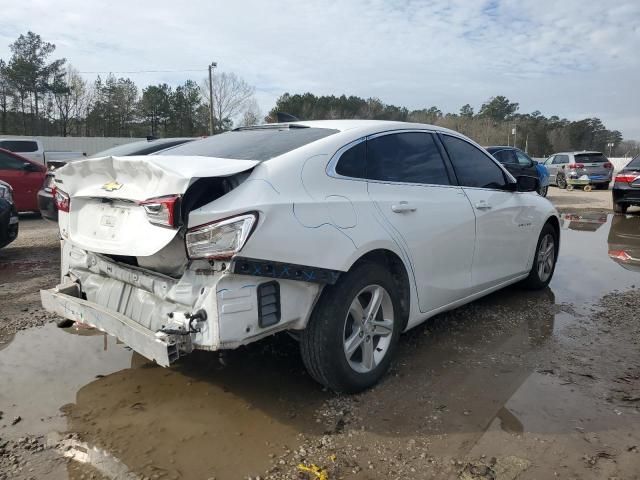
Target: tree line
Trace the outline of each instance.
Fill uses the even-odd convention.
[[[132,79],[109,74],[89,83],[65,58],[53,58],[56,47],[31,31],[23,35],[10,45],[11,56],[6,60],[0,58],[0,134],[80,136],[125,136],[138,137],[150,135],[159,137],[208,135],[209,130],[209,94],[207,81],[186,80],[182,85],[172,86],[165,83],[139,88]],[[254,96],[254,88],[234,73],[215,74],[213,85],[214,132],[231,129],[234,125],[249,125],[275,121],[277,112],[286,112],[302,120],[348,118],[393,120],[435,124],[458,131],[485,145],[508,144],[518,146],[534,156],[545,156],[553,152],[578,149],[597,150],[616,155],[631,155],[640,153],[640,143],[633,141],[624,141],[620,132],[607,129],[599,118],[589,118],[573,121],[556,116],[546,117],[538,111],[524,114],[519,112],[519,104],[501,96],[490,98],[476,110],[468,103],[455,113],[445,113],[436,106],[414,110],[383,103],[380,99],[341,95],[317,96],[311,93],[281,95],[267,116],[263,119]]]
[[[175,88],[165,83],[140,89],[132,79],[110,75],[99,77],[94,82],[87,82],[78,71],[63,58],[51,59],[56,47],[33,32],[27,32],[10,45],[11,56],[8,60],[0,59],[0,134],[80,136],[192,136],[207,135],[209,131],[209,108],[208,85],[190,79]],[[254,89],[235,74],[225,72],[216,75],[213,86],[214,132],[232,128],[234,120],[241,124],[253,124],[259,122],[260,114],[254,96]]]
[[[607,129],[599,118],[594,118],[572,121],[555,116],[546,117],[538,111],[525,114],[519,112],[519,104],[501,96],[492,97],[482,104],[477,112],[470,104],[463,105],[457,113],[444,113],[436,106],[415,110],[387,104],[376,98],[365,99],[357,96],[317,96],[311,93],[293,94],[285,93],[277,101],[268,118],[275,118],[277,112],[286,112],[302,120],[350,118],[390,120],[433,124],[460,132],[485,145],[514,145],[526,151],[531,155],[542,157],[558,151],[577,150],[596,150],[609,153],[609,143],[613,143],[611,155],[632,155],[640,152],[640,143],[633,141],[624,141],[620,131]]]

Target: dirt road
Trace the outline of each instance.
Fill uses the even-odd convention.
[[[39,307],[37,289],[55,284],[58,273],[56,228],[42,220],[22,218],[20,240],[0,252],[0,473],[0,479],[158,478],[215,479],[264,478],[320,478],[298,470],[298,464],[322,466],[330,479],[387,479],[458,478],[463,479],[640,478],[640,290],[640,274],[607,255],[613,237],[621,250],[619,237],[639,242],[617,232],[640,231],[639,215],[614,216],[594,211],[577,210],[564,216],[560,258],[554,279],[547,290],[535,293],[513,287],[433,319],[403,336],[391,373],[379,386],[358,396],[337,396],[318,387],[304,372],[295,341],[284,334],[225,355],[195,354],[169,369],[157,367],[106,335],[87,329],[57,329]]]

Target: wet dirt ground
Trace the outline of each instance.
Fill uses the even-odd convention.
[[[552,285],[540,293],[512,287],[433,319],[405,334],[389,375],[375,388],[358,396],[338,396],[324,390],[305,375],[295,340],[284,334],[223,355],[196,354],[168,369],[157,367],[110,337],[88,329],[58,329],[40,309],[37,289],[54,285],[59,269],[55,226],[38,219],[22,218],[20,238],[0,254],[0,479],[161,478],[209,479],[278,478],[322,478],[297,468],[314,464],[326,470],[326,478],[371,479],[455,478],[466,479],[627,479],[640,478],[640,288],[640,269],[632,259],[640,247],[640,216],[575,211],[564,215],[560,258]]]

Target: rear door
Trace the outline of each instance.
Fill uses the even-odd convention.
[[[462,189],[454,183],[452,172],[443,159],[443,153],[434,134],[422,131],[382,133],[367,140],[367,162],[366,173],[369,195],[375,208],[374,215],[408,258],[418,291],[420,309],[423,313],[443,306],[469,295],[475,236],[475,221],[473,211]]]
[[[517,276],[525,271],[536,240],[535,193],[520,193],[506,190],[508,181],[506,175],[493,158],[472,144],[461,138],[445,134],[440,134],[454,168],[459,183],[470,201],[476,215],[476,240],[472,271],[472,283],[474,291],[481,291],[508,280]]]
[[[38,210],[37,203],[37,193],[43,181],[44,176],[44,172],[40,171],[28,171],[25,167],[26,160],[10,154],[10,153],[0,151],[0,180],[4,180],[12,186],[14,191],[14,200],[18,211],[33,211]],[[40,165],[34,164],[38,167]]]

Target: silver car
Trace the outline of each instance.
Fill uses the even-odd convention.
[[[605,156],[601,152],[591,151],[579,151],[574,152],[565,152],[552,155],[544,163],[550,175],[549,184],[563,189],[567,187],[567,179],[578,179],[586,175],[589,177],[589,183],[599,189],[608,189],[613,173],[613,166]]]

